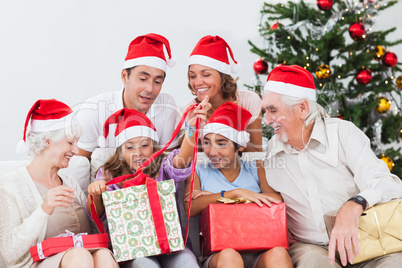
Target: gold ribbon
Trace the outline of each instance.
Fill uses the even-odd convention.
[[[374,219],[375,219],[376,223],[379,236],[379,240],[382,248],[383,250],[383,254],[385,255],[387,253],[385,249],[384,243],[383,242],[383,238],[382,236],[380,227],[376,211],[375,211],[374,207],[372,207]]]

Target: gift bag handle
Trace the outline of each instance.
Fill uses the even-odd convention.
[[[95,205],[93,201],[93,197],[94,196],[90,195],[91,205],[91,214],[92,218],[96,225],[100,233],[105,233],[105,230],[103,224],[98,215],[96,211],[96,209]]]

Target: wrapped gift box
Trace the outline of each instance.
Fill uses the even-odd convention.
[[[200,220],[200,245],[202,253],[205,256],[224,249],[229,248],[244,252],[257,252],[280,246],[281,247],[288,248],[286,209],[285,203],[273,204],[271,208],[265,205],[261,207],[254,203],[248,204],[209,204],[207,208],[201,213]]]
[[[397,252],[402,251],[402,230],[401,226],[402,218],[402,200],[395,200],[389,202],[377,205],[365,211],[359,219],[359,228],[358,232],[359,244],[359,256],[354,255],[352,265],[384,255]],[[325,224],[329,235],[330,235],[335,222],[337,211],[324,215]]]
[[[113,191],[104,192],[102,196],[105,207],[111,241],[115,258],[119,262],[134,259],[138,257],[151,256],[158,255],[162,253],[158,240],[157,231],[155,227],[154,220],[146,184],[142,185],[134,186]],[[165,228],[169,246],[171,252],[182,250],[184,246],[175,197],[175,186],[173,180],[166,180],[168,181],[157,182],[157,190],[162,211]],[[158,227],[163,227],[163,224],[159,224]]]
[[[74,247],[95,248],[108,248],[108,244],[109,240],[108,234],[105,233],[101,234],[83,235],[79,234],[75,235],[73,234],[69,236],[63,237],[59,237],[49,238],[34,246],[30,247],[30,253],[32,257],[34,262],[42,260],[48,257],[53,255],[67,250]]]

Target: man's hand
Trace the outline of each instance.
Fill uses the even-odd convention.
[[[363,212],[362,206],[352,201],[347,201],[341,208],[338,213],[336,217],[335,224],[330,236],[329,246],[328,251],[328,255],[330,263],[333,264],[335,263],[335,254],[338,250],[342,265],[346,266],[348,261],[351,263],[353,260],[353,249],[356,256],[359,254],[358,230],[359,222],[359,218]]]

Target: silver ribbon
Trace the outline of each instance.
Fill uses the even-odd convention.
[[[42,245],[43,244],[39,243],[37,245],[37,250],[39,259],[43,260],[44,259],[46,258],[44,255],[42,247]]]
[[[84,247],[84,245],[82,237],[84,235],[88,235],[88,233],[84,233],[74,234],[74,233],[67,230],[64,231],[66,232],[55,237],[72,237],[73,239],[74,247]],[[36,245],[39,259],[42,260],[46,258],[43,251],[42,244],[43,243],[39,243]]]
[[[74,247],[84,247],[84,245],[82,237],[83,235],[87,235],[89,233],[84,233],[74,234],[74,233],[67,230],[65,230],[65,231],[67,235],[67,236],[71,236],[73,239]]]

